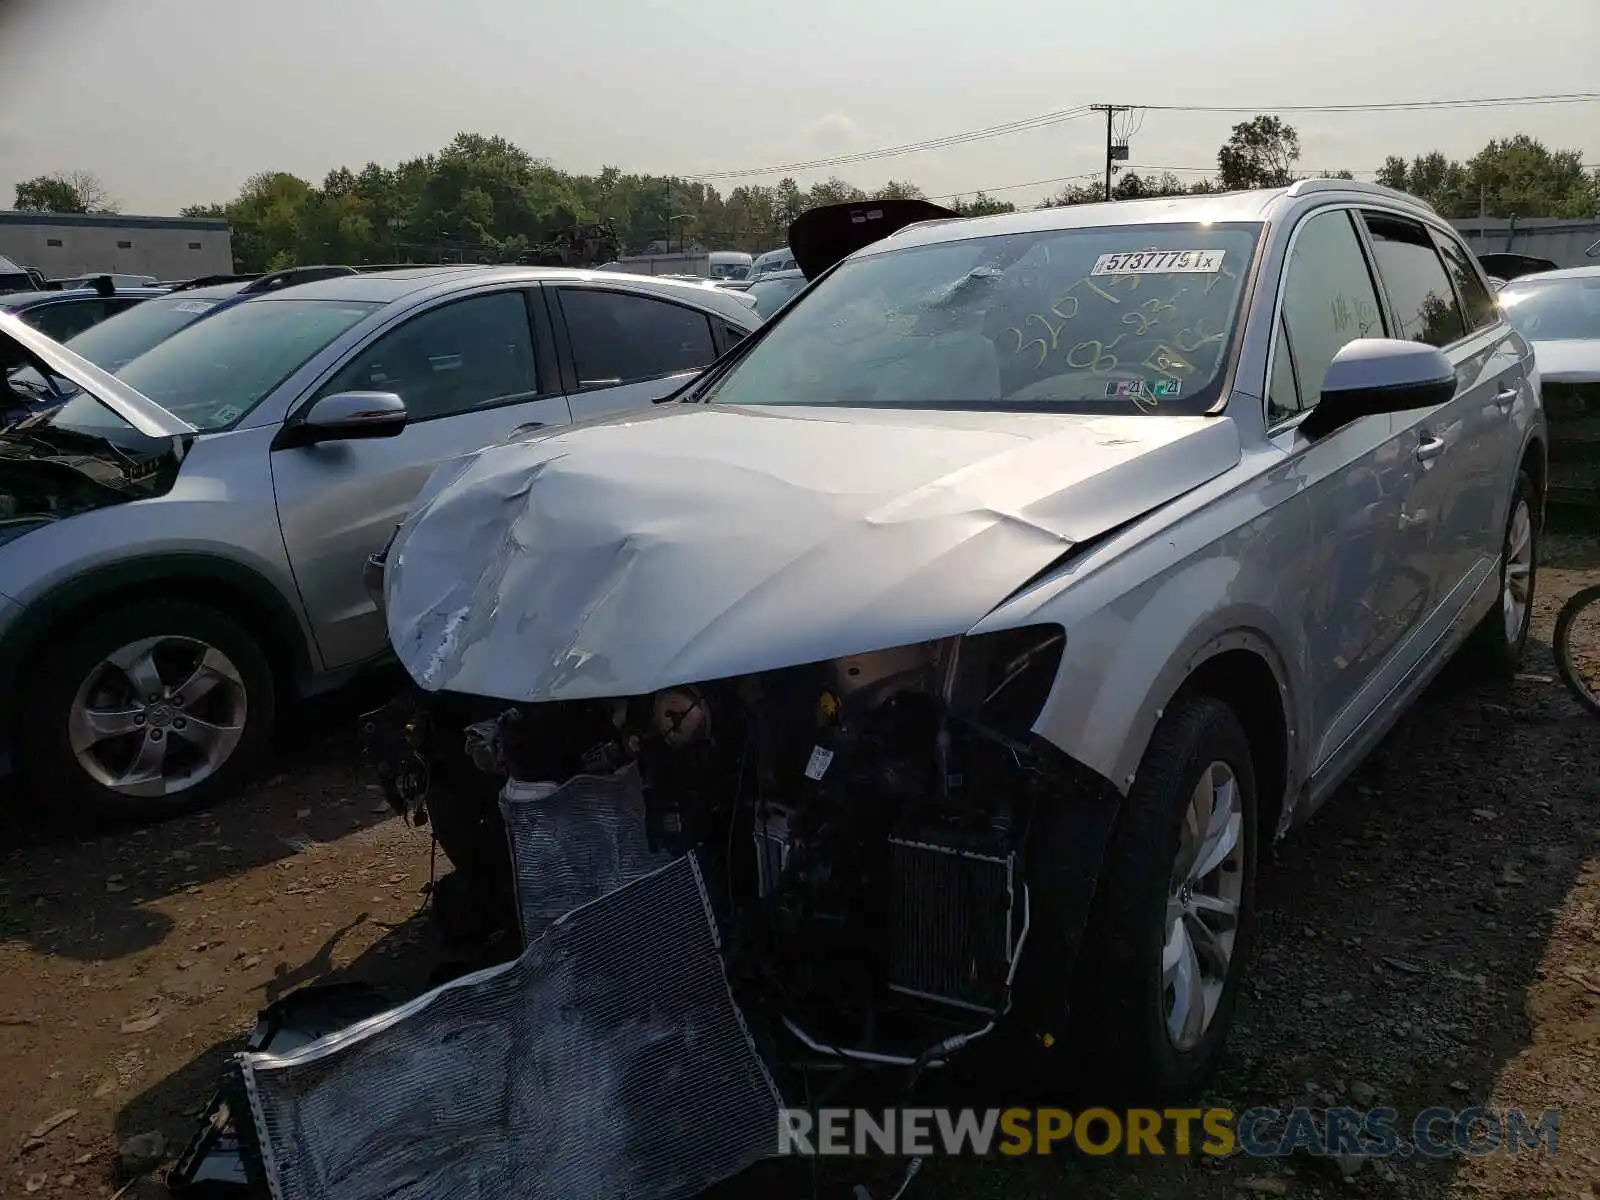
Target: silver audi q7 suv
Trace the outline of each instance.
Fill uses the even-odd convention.
[[[199,320],[108,375],[10,316],[0,314],[0,381],[31,416],[0,430],[0,739],[52,800],[69,798],[104,812],[147,819],[194,807],[217,795],[268,739],[277,705],[340,680],[387,655],[386,631],[362,580],[365,559],[381,549],[436,463],[523,431],[659,402],[760,323],[741,295],[693,283],[540,268],[427,267],[334,278],[263,295]]]
[[[726,973],[773,1053],[919,1068],[1006,1029],[1022,1036],[1021,1067],[1059,1070],[1064,1042],[1095,1058],[1102,1078],[1149,1097],[1195,1091],[1216,1059],[1242,972],[1263,848],[1322,804],[1460,646],[1509,671],[1527,638],[1548,443],[1535,364],[1455,230],[1413,197],[1341,180],[1310,180],[1283,189],[894,224],[892,202],[852,205],[833,225],[849,254],[826,254],[807,213],[790,232],[808,288],[676,400],[639,416],[526,434],[454,463],[431,479],[389,549],[384,596],[391,642],[418,689],[394,711],[422,714],[433,785],[422,799],[470,898],[514,900],[523,923],[624,887],[672,855],[695,854],[726,929]],[[566,868],[506,870],[510,834],[557,821]]]

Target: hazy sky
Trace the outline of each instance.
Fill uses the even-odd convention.
[[[1600,91],[1600,0],[1351,0],[1320,5],[1253,0],[1200,4],[1178,0],[1105,0],[1091,4],[1022,0],[589,0],[564,5],[541,0],[0,0],[0,207],[9,206],[15,182],[47,171],[93,170],[128,213],[174,213],[181,204],[229,200],[250,173],[281,168],[318,183],[331,167],[394,162],[437,149],[460,130],[502,135],[564,168],[686,174],[775,164],[897,145],[1091,103],[1276,106]],[[1371,171],[1390,153],[1470,155],[1490,138],[1525,131],[1600,164],[1600,103],[1540,107],[1375,114],[1289,114],[1305,146],[1301,167]],[[936,196],[1095,171],[1103,158],[1103,119],[1081,119],[957,147],[796,175],[803,184],[835,172],[864,187],[904,177]],[[1217,147],[1241,116],[1150,111],[1132,145],[1132,163],[1214,168]],[[1032,203],[1059,184],[1007,189],[1005,198]]]

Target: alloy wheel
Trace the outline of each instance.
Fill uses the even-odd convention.
[[[239,669],[223,652],[198,639],[175,636],[143,638],[120,647],[97,664],[79,686],[68,713],[68,738],[79,766],[94,781],[112,792],[131,797],[165,796],[189,789],[220,770],[237,748],[244,733],[248,710],[247,693]]]
[[[1238,780],[1228,764],[1214,760],[1201,774],[1183,814],[1166,909],[1161,978],[1165,1024],[1171,1043],[1180,1051],[1192,1050],[1209,1028],[1223,994],[1235,945],[1245,878],[1245,835],[1243,806]]]
[[[1531,587],[1534,547],[1532,515],[1528,502],[1520,496],[1516,499],[1512,517],[1508,526],[1504,551],[1505,566],[1502,593],[1502,604],[1506,641],[1514,647],[1519,643],[1527,617]]]

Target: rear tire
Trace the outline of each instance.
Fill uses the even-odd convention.
[[[1507,679],[1516,672],[1529,633],[1537,579],[1539,515],[1537,491],[1526,471],[1518,470],[1503,536],[1496,603],[1470,635],[1463,648],[1470,664],[1492,678]]]
[[[1253,932],[1258,809],[1254,768],[1248,739],[1236,713],[1220,700],[1198,694],[1177,700],[1159,721],[1129,793],[1100,874],[1094,913],[1086,942],[1072,1035],[1098,1093],[1135,1103],[1159,1103],[1197,1095],[1214,1072],[1223,1050]],[[1210,816],[1199,807],[1209,795]]]
[[[24,767],[46,798],[66,797],[97,820],[154,822],[205,807],[232,789],[269,743],[275,716],[275,683],[269,662],[255,638],[234,620],[209,606],[182,600],[148,600],[105,611],[78,627],[59,630],[60,644],[37,663],[32,701],[25,692],[17,698],[27,738]]]

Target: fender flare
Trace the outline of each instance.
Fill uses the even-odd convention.
[[[149,592],[159,585],[190,586],[246,597],[253,610],[247,623],[268,643],[263,648],[280,673],[288,672],[279,682],[293,686],[303,683],[314,670],[313,645],[296,609],[255,568],[211,553],[182,552],[158,554],[115,562],[66,580],[30,602],[0,644],[0,722],[8,725],[15,714],[10,707],[17,677],[41,646],[46,636],[65,619],[129,591]]]

